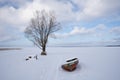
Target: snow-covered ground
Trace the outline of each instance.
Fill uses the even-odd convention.
[[[120,47],[48,47],[47,50],[47,56],[42,56],[38,54],[40,54],[40,50],[37,48],[22,48],[22,50],[12,50],[0,51],[0,80],[120,80]],[[76,57],[78,58],[80,63],[78,65],[76,70],[72,72],[68,72],[61,69],[61,65],[66,62],[64,61]],[[31,60],[25,61],[25,57],[26,58],[30,55],[35,56],[37,53],[38,57],[39,55],[38,60],[32,58]]]

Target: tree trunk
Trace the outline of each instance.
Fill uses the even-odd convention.
[[[45,44],[42,48],[41,56],[42,55],[47,55],[46,52],[46,47]]]

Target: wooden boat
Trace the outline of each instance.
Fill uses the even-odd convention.
[[[67,63],[62,65],[61,67],[65,70],[70,71],[74,71],[76,68],[79,62],[78,58],[74,58],[66,61]]]

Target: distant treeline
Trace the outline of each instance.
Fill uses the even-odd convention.
[[[21,48],[0,48],[0,51],[9,50],[21,50]]]
[[[105,47],[120,47],[120,45],[108,45]]]
[[[46,46],[49,47],[120,47],[120,45],[86,45],[82,46],[84,45],[80,46],[72,46],[68,45],[70,46]]]

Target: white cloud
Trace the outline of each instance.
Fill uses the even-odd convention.
[[[83,27],[79,27],[77,26],[73,27],[72,31],[68,32],[69,33],[65,33],[59,34],[61,33],[56,33],[56,37],[60,38],[74,36],[78,35],[87,36],[98,36],[96,37],[101,36],[105,33],[102,33],[100,32],[105,31],[106,27],[104,24],[98,24],[97,26],[90,28]]]
[[[119,45],[120,43],[120,37],[116,37],[118,38],[114,38],[113,41],[118,43]]]
[[[0,27],[0,42],[4,42],[9,41],[20,39],[20,35],[18,35],[16,36],[17,33],[13,31],[12,31],[9,29],[8,31],[7,27],[2,28],[4,27]],[[12,33],[11,34],[11,32],[12,32]]]
[[[116,27],[114,27],[109,31],[114,34],[120,35],[120,26]]]
[[[18,8],[23,5],[24,5],[28,2],[32,2],[34,0],[0,0],[0,6],[14,6],[12,7]]]
[[[84,27],[78,28],[80,27],[74,27],[72,31],[70,33],[71,35],[82,34],[89,34],[94,33],[94,29],[87,29]]]
[[[4,6],[0,8],[0,22],[10,25],[15,26],[17,26],[15,27],[19,26],[19,29],[24,28],[21,26],[26,26],[31,17],[33,17],[33,12],[34,14],[35,10],[40,10],[44,9],[48,11],[49,10],[54,10],[56,12],[57,18],[60,21],[71,21],[76,22],[74,21],[88,20],[92,20],[98,18],[107,16],[111,16],[111,14],[115,14],[115,15],[119,12],[120,4],[119,6],[119,1],[117,0],[113,1],[115,0],[109,0],[111,1],[107,0],[102,1],[100,0],[72,0],[72,2],[76,4],[79,8],[80,9],[76,12],[75,12],[71,9],[75,6],[73,4],[68,1],[64,1],[52,0],[51,1],[47,0],[35,0],[31,1],[26,2],[28,1],[26,1],[24,5],[22,5],[17,9],[13,7],[15,6]],[[20,0],[14,0],[13,2],[22,3],[25,1],[21,0],[23,1]],[[11,0],[9,1],[11,2],[13,1]],[[114,5],[113,3],[114,1]]]
[[[4,42],[16,40],[20,39],[21,38],[17,36],[13,36],[10,35],[2,37],[2,39],[0,39],[0,42]]]
[[[33,12],[34,14],[35,10],[40,10],[44,9],[48,11],[50,10],[54,10],[56,14],[57,18],[59,21],[68,22],[73,22],[87,20],[95,20],[96,18],[100,19],[99,18],[103,17],[105,18],[110,16],[114,17],[110,19],[113,19],[117,14],[117,17],[119,12],[120,14],[119,8],[120,10],[120,4],[119,6],[120,1],[118,0],[70,0],[77,5],[78,9],[79,10],[75,11],[73,9],[74,5],[67,0],[68,1],[60,0],[26,0],[28,1],[22,0],[9,0],[9,1],[11,4],[11,5],[7,6],[9,5],[0,6],[0,24],[3,29],[5,26],[9,28],[9,26],[15,28],[19,31],[24,31],[24,29],[28,24],[29,21],[32,16],[33,18]],[[91,28],[81,27],[74,27],[73,30],[68,33],[60,34],[56,34],[63,37],[67,36],[76,35],[92,35],[97,33],[97,35],[103,35],[97,32],[106,27],[103,25],[99,25],[99,26]],[[0,0],[1,3],[6,2],[8,1],[8,0]],[[18,4],[18,8],[15,8],[13,4],[16,4],[14,3]],[[5,29],[4,33],[4,36],[7,35],[7,31]],[[114,32],[115,32],[115,29],[111,31]],[[0,32],[1,35],[3,35],[3,33]],[[16,36],[17,38],[17,35]]]
[[[80,9],[78,13],[77,12],[78,17],[77,15],[78,20],[93,20],[97,18],[102,18],[100,17],[104,18],[107,18],[109,16],[114,16],[119,15],[120,10],[119,12],[120,7],[119,2],[120,4],[120,0],[73,0],[73,2],[74,2],[78,5]],[[81,8],[82,6],[82,10]]]

